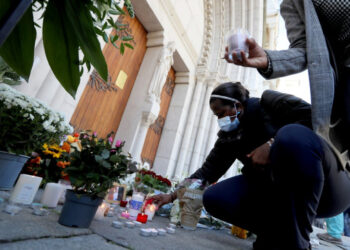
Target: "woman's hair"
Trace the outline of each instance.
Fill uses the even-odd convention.
[[[246,101],[249,97],[249,91],[239,82],[234,82],[236,83],[230,82],[225,83],[221,84],[214,89],[211,95],[219,95],[227,97],[236,99],[244,105]],[[216,100],[219,99],[222,103],[223,105],[227,105],[234,106],[234,102],[233,102],[229,100],[223,99],[216,97],[210,97],[210,104]]]

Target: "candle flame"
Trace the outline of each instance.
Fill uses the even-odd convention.
[[[154,212],[156,208],[156,206],[154,205],[150,205],[149,210],[152,212]]]

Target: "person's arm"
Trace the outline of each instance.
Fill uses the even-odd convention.
[[[223,175],[236,159],[235,153],[230,150],[231,148],[225,144],[221,142],[220,137],[216,142],[214,147],[211,151],[206,160],[200,169],[199,169],[188,178],[193,178],[205,180],[211,184],[215,182]],[[177,197],[177,191],[175,191],[170,194],[164,194],[156,195],[152,197],[157,203],[159,207],[166,204],[174,201]]]
[[[203,179],[207,181],[211,184],[215,182],[222,176],[223,176],[230,166],[232,165],[236,158],[235,152],[233,152],[231,147],[221,142],[220,137],[215,144],[214,148],[211,151],[207,157],[201,168],[199,168],[196,172],[192,174],[189,178]]]
[[[289,49],[280,51],[266,50],[270,64],[271,69],[259,70],[259,71],[265,78],[270,79],[281,77],[298,73],[306,69],[307,65],[306,50],[306,36],[304,18],[304,13],[303,9],[297,9],[292,0],[284,0],[281,5],[281,14],[285,22],[287,33],[288,39],[290,43]]]
[[[272,119],[271,121],[267,121],[267,123],[273,122],[280,127],[288,124],[295,123],[303,125],[312,128],[311,119],[311,105],[303,100],[295,96],[271,90],[264,91],[260,100],[261,105],[263,108],[269,115],[267,119]]]

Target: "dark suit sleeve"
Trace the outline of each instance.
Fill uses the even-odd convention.
[[[211,184],[215,182],[222,176],[223,176],[236,159],[236,156],[233,148],[222,142],[222,139],[219,138],[216,142],[214,147],[209,154],[201,168],[199,168],[196,172],[192,174],[189,178],[203,179],[207,181]]]
[[[267,113],[271,116],[271,120],[280,127],[289,124],[295,123],[303,125],[312,128],[311,117],[311,105],[308,103],[297,97],[292,95],[286,94],[271,90],[265,90],[260,101],[261,105],[265,111]]]

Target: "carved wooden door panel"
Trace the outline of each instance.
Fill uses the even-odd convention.
[[[159,144],[165,122],[170,104],[171,99],[175,85],[175,72],[172,67],[169,72],[161,93],[160,111],[155,123],[151,124],[148,130],[143,148],[141,155],[142,162],[148,162],[152,166],[154,162]]]
[[[89,130],[96,131],[99,137],[104,137],[112,131],[116,132],[118,128],[139,70],[146,51],[147,33],[140,21],[136,17],[133,19],[128,16],[122,16],[117,21],[126,24],[127,29],[122,32],[126,32],[134,37],[134,42],[132,42],[133,50],[126,48],[123,57],[120,53],[119,50],[109,43],[104,47],[103,52],[107,63],[110,76],[110,84],[117,91],[103,91],[102,88],[107,86],[95,71],[91,75],[89,81],[83,93],[71,119],[71,123],[74,127],[76,131],[83,130]],[[126,80],[124,84],[116,85],[116,80],[121,76]]]

